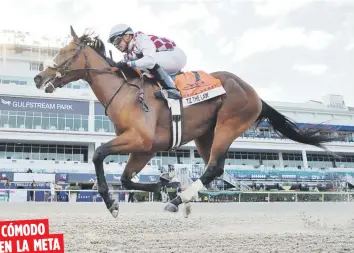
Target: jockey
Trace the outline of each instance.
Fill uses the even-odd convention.
[[[180,71],[186,64],[186,55],[174,42],[165,38],[152,35],[147,35],[141,32],[133,32],[132,28],[125,24],[119,24],[112,27],[109,34],[108,43],[112,44],[120,51],[124,54],[124,60],[117,63],[117,68],[136,67],[143,71],[149,71],[155,76],[163,88],[167,90],[168,96],[170,98],[177,99],[182,98],[178,90],[177,90],[171,77],[170,76]]]

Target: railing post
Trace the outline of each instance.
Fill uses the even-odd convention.
[[[268,202],[270,202],[270,192],[268,192]]]
[[[322,202],[324,202],[324,195],[326,194],[322,193]]]

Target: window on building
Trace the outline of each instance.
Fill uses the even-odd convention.
[[[25,79],[29,79],[28,78],[12,76],[0,76],[0,84],[8,84],[23,85],[27,85],[28,81]]]
[[[107,117],[103,115],[96,115],[95,118],[95,131],[98,132],[109,132],[114,133],[115,131],[114,125],[111,122],[108,117]]]
[[[13,159],[36,160],[41,160],[64,161],[76,161],[86,163],[88,162],[88,146],[62,145],[40,144],[35,144],[13,143],[0,143],[0,159]]]
[[[88,131],[88,115],[66,114],[50,113],[28,112],[24,112],[12,111],[0,110],[0,128],[18,128],[31,129],[54,130],[79,131]]]
[[[303,167],[303,162],[302,153],[282,153],[284,167],[286,167],[297,168],[298,166]]]
[[[30,62],[30,70],[37,71],[42,71],[39,69],[43,69],[43,62]]]

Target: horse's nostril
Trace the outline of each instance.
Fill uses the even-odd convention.
[[[40,85],[41,84],[43,79],[42,76],[38,75],[34,77],[34,81],[36,85]]]

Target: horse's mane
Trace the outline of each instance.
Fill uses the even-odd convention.
[[[82,43],[90,47],[94,50],[103,58],[107,61],[107,59],[111,60],[110,58],[106,57],[106,49],[104,44],[102,40],[97,36],[93,36],[93,32],[89,33],[87,32],[79,38],[80,43]],[[111,62],[107,62],[110,64],[111,66]]]
[[[80,43],[83,43],[91,48],[100,55],[103,59],[107,61],[107,62],[111,67],[115,66],[115,63],[111,58],[106,56],[106,50],[105,45],[98,35],[94,35],[94,33],[92,32],[85,32],[79,39]],[[128,70],[124,70],[124,74],[128,77],[134,78],[138,76],[138,74],[132,69],[126,69]],[[117,74],[121,74],[120,72]]]

